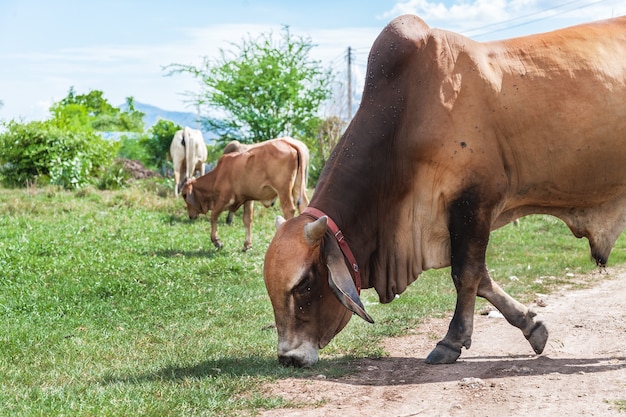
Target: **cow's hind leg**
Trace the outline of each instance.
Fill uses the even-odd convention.
[[[179,193],[180,179],[181,175],[177,167],[174,167],[174,193],[175,197],[178,197]]]
[[[243,219],[245,230],[245,239],[243,249],[244,252],[252,247],[251,227],[253,216],[254,205],[254,201],[250,200],[245,202],[243,206],[244,207],[243,212]]]
[[[294,217],[296,209],[292,197],[288,192],[283,189],[282,192],[278,192],[278,194],[284,218],[288,220]]]
[[[534,320],[536,314],[520,303],[509,295],[496,283],[486,273],[479,286],[478,295],[486,299],[494,305],[503,315],[510,324],[520,329],[531,345],[536,354],[542,353],[548,338],[548,331],[543,322]]]
[[[178,197],[178,189],[180,186],[181,168],[179,163],[174,162],[174,197]]]

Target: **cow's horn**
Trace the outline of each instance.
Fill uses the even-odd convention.
[[[367,322],[374,323],[373,319],[366,311],[361,301],[351,275],[345,263],[343,255],[340,250],[337,243],[332,239],[325,247],[327,266],[329,273],[329,284],[333,292],[341,303],[352,312],[356,314]]]
[[[277,231],[286,221],[283,216],[278,215],[275,220],[275,227]]]
[[[313,222],[306,224],[304,228],[305,238],[308,243],[312,246],[316,244],[324,235],[327,229],[328,220],[327,216],[322,216]]]

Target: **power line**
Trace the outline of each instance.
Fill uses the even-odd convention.
[[[503,25],[521,20],[537,15],[542,14],[551,10],[555,10],[584,0],[574,0],[569,2],[543,9],[530,13],[520,16],[519,16],[506,20],[492,23],[477,27],[464,31],[462,32],[466,35],[468,35],[472,32],[479,31],[495,26]]]
[[[499,22],[468,30],[463,32],[466,36],[478,37],[487,35],[523,26],[559,16],[573,11],[578,10],[603,2],[604,0],[595,1],[591,3],[580,5],[579,6],[530,20],[523,21],[516,24],[472,35],[467,33],[477,31],[488,27],[497,26],[520,20],[524,18],[543,14],[547,12],[571,5],[580,1],[581,0],[575,0],[549,8],[544,9],[519,17]]]
[[[345,53],[343,52],[341,52],[329,61],[331,64],[335,64],[336,63],[340,60],[343,61],[345,57]]]

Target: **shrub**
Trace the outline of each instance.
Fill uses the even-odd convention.
[[[101,190],[111,190],[124,188],[131,177],[131,174],[125,170],[123,160],[117,160],[102,171],[98,178],[97,188]]]
[[[148,149],[144,144],[145,140],[146,140],[144,136],[134,135],[122,135],[119,140],[119,145],[117,153],[117,157],[127,159],[140,161],[144,165],[149,167],[151,160],[151,156]]]
[[[79,188],[91,182],[96,173],[103,167],[109,166],[115,154],[115,144],[102,138],[92,131],[68,130],[62,129],[49,122],[42,122],[38,121],[26,123],[11,121],[4,124],[5,130],[0,136],[0,181],[6,186],[14,187],[24,186],[49,178],[50,183],[55,184],[67,189]]]

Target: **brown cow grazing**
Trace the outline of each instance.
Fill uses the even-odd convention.
[[[294,186],[298,187],[293,193],[297,195],[299,200],[294,202],[299,208],[301,205],[305,208],[308,204],[308,197],[306,193],[306,188],[308,175],[309,157],[309,151],[307,146],[302,142],[290,137],[282,137],[276,139],[284,141],[297,149],[301,161],[301,165],[305,168],[305,175],[301,176],[301,183],[298,183]],[[222,153],[225,154],[236,152],[244,152],[264,142],[252,144],[243,144],[236,140],[233,140],[227,144]],[[232,222],[233,214],[237,210],[231,210],[228,214],[226,222],[229,226]],[[300,192],[301,188],[305,192]]]
[[[250,147],[247,151],[224,154],[219,160],[215,168],[204,176],[187,181],[181,192],[187,206],[189,217],[194,220],[200,213],[204,214],[211,210],[211,240],[218,249],[223,246],[217,234],[217,221],[221,212],[225,210],[236,211],[242,204],[244,208],[243,218],[246,234],[243,250],[247,250],[252,246],[251,229],[254,201],[259,201],[268,208],[279,197],[283,214],[287,218],[291,218],[295,215],[296,201],[299,212],[303,211],[308,203],[306,195],[306,166],[302,155],[297,146],[284,138],[279,138],[260,143]],[[305,156],[308,163],[308,149]]]
[[[527,214],[540,213],[556,216],[565,222],[576,237],[586,237],[597,265],[605,265],[614,243],[626,225],[626,16],[543,34],[495,42],[479,43],[454,33],[429,28],[419,17],[406,15],[393,20],[376,39],[369,56],[367,78],[361,105],[323,170],[307,211],[279,226],[266,254],[263,274],[275,314],[279,361],[284,365],[309,366],[317,361],[319,351],[347,324],[353,313],[371,322],[358,295],[360,288],[374,288],[383,304],[391,301],[425,270],[449,266],[457,294],[456,308],[447,333],[425,360],[430,365],[456,362],[463,347],[470,348],[476,296],[484,297],[494,305],[512,325],[520,329],[537,354],[543,352],[549,332],[528,308],[505,293],[490,277],[484,261],[491,231]]]

